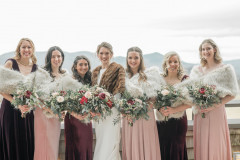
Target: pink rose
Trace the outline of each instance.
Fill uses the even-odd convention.
[[[128,104],[134,105],[134,101],[130,99],[130,100],[127,101]]]
[[[97,96],[102,100],[104,100],[106,97],[105,93],[101,93]]]

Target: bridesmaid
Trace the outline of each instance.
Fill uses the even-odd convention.
[[[69,115],[71,114],[67,113],[64,121],[65,129],[65,149],[65,160],[92,160],[92,153],[93,153],[92,149],[93,139],[92,126],[91,122],[87,124],[83,123],[78,120],[82,120],[84,117],[75,114]],[[74,61],[72,68],[73,76],[73,78],[77,80],[81,83],[85,85],[91,85],[91,69],[90,62],[88,58],[84,56],[77,56]]]
[[[174,160],[188,160],[186,145],[186,134],[188,125],[187,124],[187,117],[184,109],[190,108],[192,106],[183,104],[184,105],[173,106],[165,108],[160,109],[160,114],[157,110],[156,118],[162,121],[157,121],[157,123],[159,138],[161,154],[161,159]],[[163,73],[162,78],[165,85],[170,85],[175,86],[185,80],[188,76],[184,74],[183,68],[180,59],[179,55],[175,52],[169,52],[164,55],[164,60],[162,65]],[[169,116],[168,121],[165,122],[164,119],[165,116]]]
[[[148,113],[149,117],[149,120],[142,119],[136,120],[132,127],[129,125],[126,119],[123,119],[122,136],[122,160],[161,160],[159,142],[156,124],[153,110],[152,105],[148,107],[151,109]],[[137,47],[133,47],[128,49],[127,54],[127,62],[126,89],[129,91],[131,88],[127,86],[131,83],[129,86],[137,86],[132,89],[133,91],[136,87],[142,89],[147,95],[150,99],[153,95],[152,94],[155,89],[157,82],[153,77],[159,77],[159,70],[155,71],[156,68],[151,68],[145,71],[145,68],[141,49]]]
[[[102,42],[97,48],[97,55],[100,61],[101,61],[101,65],[95,68],[92,73],[92,86],[97,84],[105,88],[117,98],[120,98],[120,94],[124,92],[125,88],[125,73],[124,68],[120,65],[114,62],[110,63],[110,61],[113,55],[113,50],[111,44],[106,42]],[[96,144],[94,154],[94,160],[120,160],[119,146],[120,140],[120,124],[114,125],[113,122],[114,118],[119,114],[116,108],[112,108],[113,114],[104,120],[99,122],[100,123],[95,123],[96,140]]]
[[[2,93],[4,98],[1,105],[0,112],[0,160],[32,160],[34,152],[34,117],[33,112],[26,115],[26,118],[22,118],[20,110],[15,110],[11,103],[10,103],[13,99],[11,95]],[[18,71],[24,75],[28,75],[29,73],[37,70],[37,66],[36,64],[37,60],[34,53],[35,52],[35,48],[33,43],[31,39],[26,38],[22,38],[19,42],[15,52],[15,57],[7,60],[5,64],[5,67],[13,70]],[[26,106],[20,106],[21,111],[26,111],[28,107]]]
[[[197,112],[194,117],[194,160],[231,160],[232,156],[230,138],[225,108],[225,104],[230,101],[236,96],[238,88],[239,88],[234,70],[232,66],[227,64],[223,64],[218,47],[214,41],[210,39],[206,39],[201,43],[199,48],[201,63],[202,64],[198,66],[194,66],[191,72],[190,76],[191,78],[202,79],[204,83],[210,84],[215,83],[216,85],[216,89],[220,90],[222,99],[220,104],[216,104],[212,107],[205,109],[200,110],[199,107],[193,107],[193,111]],[[205,113],[205,118],[201,118],[201,113]]]
[[[60,132],[61,128],[60,126],[60,122],[58,118],[52,115],[53,116],[46,116],[47,112],[51,112],[50,110],[46,109],[44,110],[37,107],[35,111],[35,119],[34,123],[35,127],[34,126],[35,138],[35,145],[34,160],[57,160],[58,158],[59,141],[60,137]],[[66,71],[62,70],[62,66],[64,59],[64,54],[62,50],[58,47],[56,46],[52,46],[54,47],[49,48],[45,60],[45,64],[44,69],[49,72],[50,76],[55,80],[60,78],[66,75]]]

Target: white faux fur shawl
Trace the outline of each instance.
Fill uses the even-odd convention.
[[[17,71],[6,68],[2,66],[0,66],[0,93],[5,93],[10,94],[16,91],[18,83],[21,82],[26,84],[29,86],[31,86],[33,82],[33,78],[35,77],[35,87],[41,86],[43,84],[50,82],[52,78],[48,75],[50,74],[44,70],[40,68],[38,68],[36,72],[33,72],[26,76]]]
[[[237,79],[234,68],[230,65],[228,64],[224,64],[224,65],[204,75],[202,71],[200,66],[194,66],[190,74],[190,81],[186,83],[193,84],[196,82],[200,82],[200,81],[204,84],[214,85],[216,86],[216,90],[220,91],[220,97],[222,98],[228,95],[232,96],[236,96],[239,92],[239,88],[238,84]],[[197,109],[194,105],[193,110],[194,114],[196,114],[198,110]]]
[[[143,96],[144,92],[147,96],[147,97],[152,98],[150,97],[154,97],[158,94],[156,94],[156,90],[159,89],[160,85],[160,72],[158,68],[156,67],[152,67],[147,69],[143,72],[146,74],[147,78],[147,79],[145,82],[141,81],[139,81],[139,73],[135,74],[133,77],[129,78],[127,73],[126,76],[126,82],[125,80],[126,89],[131,95],[135,97],[139,96]]]

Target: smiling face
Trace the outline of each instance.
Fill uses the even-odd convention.
[[[83,78],[89,69],[89,67],[88,62],[84,59],[80,59],[80,61],[79,59],[75,68],[80,76]]]
[[[138,52],[134,51],[130,52],[128,52],[127,58],[127,62],[133,72],[137,72],[139,68],[141,61],[140,54]]]
[[[113,55],[110,51],[110,50],[104,47],[101,47],[97,55],[103,66],[104,65],[109,65],[111,59]]]
[[[31,58],[33,54],[33,47],[29,41],[24,40],[21,44],[20,47],[20,57],[23,58]]]
[[[61,52],[57,51],[59,50],[54,50],[52,53],[51,60],[51,64],[52,68],[59,68],[61,66],[62,62],[62,57]]]
[[[167,68],[168,72],[177,73],[179,68],[179,64],[180,65],[178,56],[174,55],[176,56],[171,56],[169,59],[167,65],[168,63]]]
[[[201,49],[201,54],[202,58],[206,60],[210,60],[214,59],[214,55],[216,51],[215,47],[214,49],[213,46],[211,44],[207,43],[203,43]]]

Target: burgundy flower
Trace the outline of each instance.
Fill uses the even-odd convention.
[[[98,95],[101,100],[104,100],[106,96],[105,93],[101,93]]]
[[[112,108],[113,104],[114,103],[110,100],[108,100],[107,104],[109,108]]]
[[[200,94],[205,94],[205,90],[206,92],[205,88],[201,88],[199,91]]]
[[[67,94],[66,91],[60,91],[60,93],[63,97],[64,96]]]
[[[130,99],[130,100],[127,101],[128,104],[134,105],[134,101]]]
[[[81,90],[77,91],[81,94],[86,92],[84,90]]]
[[[83,96],[80,101],[80,104],[84,105],[85,104],[89,101],[88,100],[85,96]]]
[[[25,96],[28,100],[32,94],[32,92],[28,90],[25,92]]]

